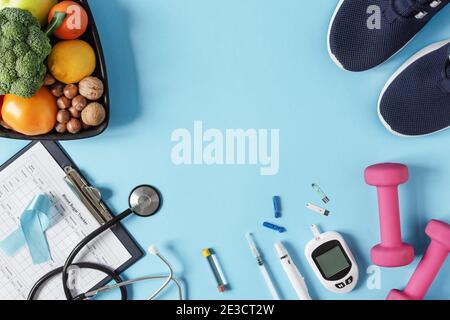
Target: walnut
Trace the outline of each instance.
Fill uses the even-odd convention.
[[[86,98],[92,101],[95,101],[99,99],[103,96],[104,92],[104,86],[103,82],[99,79],[95,77],[90,76],[82,80],[79,84],[79,93]]]

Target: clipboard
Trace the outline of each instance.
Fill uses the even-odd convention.
[[[95,219],[102,225],[112,219],[113,215],[107,205],[102,201],[100,192],[94,187],[89,184],[75,164],[66,153],[58,142],[48,141],[34,141],[29,144],[10,159],[0,166],[0,172],[4,170],[13,163],[35,145],[40,143],[44,147],[59,166],[63,169],[66,174],[65,180],[72,190],[78,197]],[[114,271],[120,274],[130,267],[144,256],[144,252],[123,226],[120,223],[110,229],[113,233],[130,254],[131,258]],[[92,288],[92,290],[103,286],[113,280],[105,276],[105,279]]]

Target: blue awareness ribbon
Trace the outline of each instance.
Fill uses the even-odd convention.
[[[50,225],[50,214],[52,205],[50,199],[45,195],[37,195],[31,202],[20,217],[20,227],[3,240],[0,243],[0,249],[6,254],[11,257],[15,256],[20,251],[23,246],[27,245],[32,258],[33,264],[41,264],[51,260],[51,256],[50,251],[46,237],[45,232]]]

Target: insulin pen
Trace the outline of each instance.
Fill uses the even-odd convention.
[[[309,294],[305,281],[303,277],[300,273],[298,269],[293,262],[288,252],[282,243],[278,241],[275,246],[276,251],[280,259],[281,264],[300,300],[312,300]]]
[[[249,245],[254,257],[256,258],[260,271],[269,290],[274,300],[281,300],[266,267],[263,260],[261,255],[256,245],[252,233],[247,233],[246,237],[248,241]]]

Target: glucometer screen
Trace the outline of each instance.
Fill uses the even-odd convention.
[[[326,278],[329,279],[351,266],[349,263],[347,258],[345,254],[342,250],[340,246],[336,246],[328,251],[314,258],[316,261],[323,273]]]

